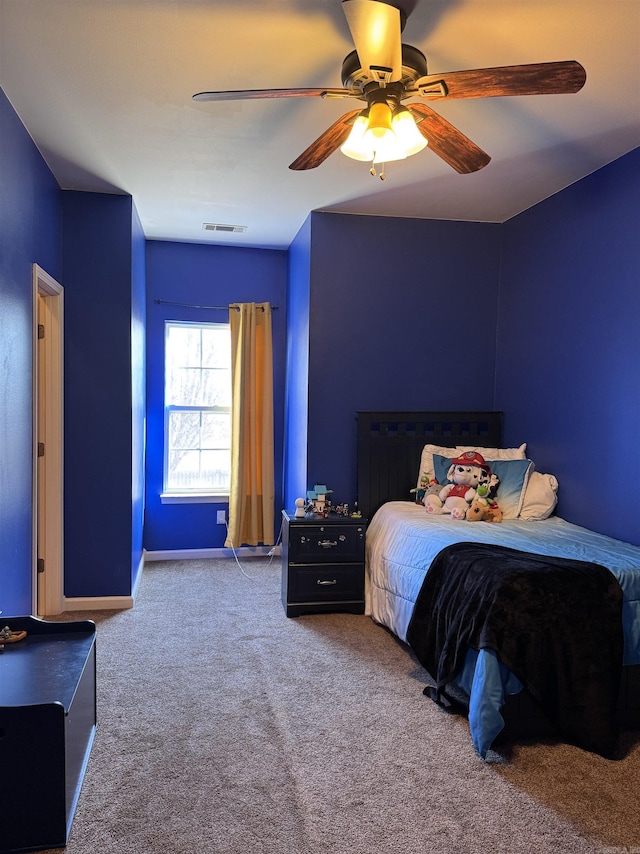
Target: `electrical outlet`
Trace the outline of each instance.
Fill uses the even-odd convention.
[[[222,510],[218,510],[217,513],[217,524],[226,524],[226,511]]]

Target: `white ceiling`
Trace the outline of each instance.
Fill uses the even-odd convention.
[[[190,96],[199,91],[249,88],[340,87],[342,59],[354,48],[339,0],[0,0],[0,84],[63,189],[132,194],[147,238],[243,246],[286,248],[312,209],[366,214],[502,222],[640,145],[640,0],[396,0],[410,14],[402,38],[426,53],[429,73],[516,64],[576,59],[587,69],[587,83],[578,94],[465,100],[429,104],[492,156],[492,161],[480,172],[461,176],[427,149],[406,161],[388,165],[386,182],[370,176],[368,164],[349,160],[338,151],[315,170],[294,173],[287,166],[340,115],[361,105],[357,100],[298,99],[195,103]],[[203,231],[204,222],[248,226],[243,235]]]

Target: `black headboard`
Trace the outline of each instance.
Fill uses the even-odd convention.
[[[422,448],[426,444],[434,444],[446,447],[465,445],[484,447],[501,447],[502,433],[502,412],[357,412],[358,427],[357,431],[358,501],[359,509],[368,519],[386,501],[411,499],[410,490],[416,486]]]

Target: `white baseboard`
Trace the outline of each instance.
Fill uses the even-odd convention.
[[[134,596],[113,596],[109,597],[64,597],[63,602],[63,612],[74,611],[113,610],[124,610],[133,608],[134,602]]]
[[[234,549],[228,548],[209,548],[207,549],[197,549],[144,551],[144,557],[145,563],[150,562],[168,560],[207,559],[234,558]],[[238,558],[261,557],[270,556],[271,552],[278,557],[281,553],[281,546],[259,546],[255,547],[243,546],[235,549],[235,554]]]
[[[120,610],[125,610],[133,608],[142,576],[144,567],[145,554],[143,553],[140,558],[137,572],[135,577],[132,595],[128,596],[84,597],[63,597],[63,611]]]

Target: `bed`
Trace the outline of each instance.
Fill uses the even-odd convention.
[[[506,566],[511,556],[527,563],[541,563],[550,580],[565,583],[560,576],[566,565],[581,569],[602,568],[602,580],[620,600],[601,616],[595,604],[589,615],[586,597],[584,619],[593,620],[583,639],[599,648],[609,646],[613,657],[599,663],[602,677],[615,686],[611,727],[636,726],[640,723],[640,548],[577,526],[555,515],[558,485],[554,476],[536,471],[523,445],[508,449],[502,447],[502,414],[498,412],[358,412],[358,503],[369,521],[366,538],[366,613],[412,647],[423,664],[432,660],[425,652],[430,623],[425,614],[425,590],[431,586],[431,608],[454,568],[462,569],[464,555],[484,550],[493,567]],[[483,644],[471,639],[449,684],[424,689],[440,704],[459,711],[460,703],[468,716],[472,743],[483,759],[499,739],[555,734],[611,759],[617,755],[608,742],[583,735],[585,708],[563,699],[562,715],[543,705],[534,680],[506,666],[494,644]],[[478,449],[501,479],[496,498],[506,517],[498,524],[453,519],[448,515],[430,515],[414,500],[422,475],[443,481],[451,459],[462,449]],[[595,682],[598,662],[581,662],[576,695],[582,690],[589,708],[597,704],[599,696]],[[563,664],[548,662],[538,668],[543,682],[576,668],[564,663],[564,650],[558,650]],[[525,603],[514,618],[515,634],[524,622],[531,608]],[[615,660],[616,645],[619,649],[619,672],[608,663]],[[566,627],[566,614],[548,624]],[[440,565],[445,556],[449,561],[443,575]],[[450,620],[451,602],[442,605]],[[454,596],[460,585],[451,583]]]

